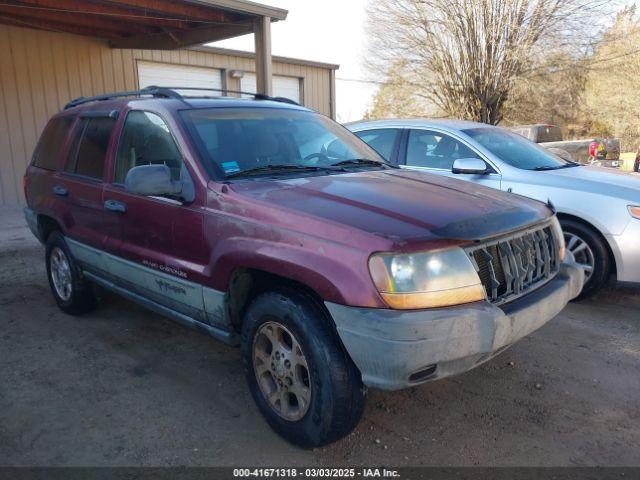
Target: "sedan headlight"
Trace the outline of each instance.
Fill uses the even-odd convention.
[[[471,260],[461,248],[453,248],[439,251],[409,254],[391,254],[383,253],[371,255],[369,262],[369,267],[373,281],[385,302],[393,309],[413,309],[443,307],[484,300],[485,292]]]
[[[553,216],[551,226],[553,234],[557,241],[559,245],[559,257],[561,262],[564,261],[565,257],[566,248],[564,236],[562,229],[557,216]]]
[[[632,217],[637,218],[635,219],[640,219],[640,206],[628,206],[628,209]]]

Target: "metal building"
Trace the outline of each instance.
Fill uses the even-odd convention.
[[[335,119],[335,65],[271,56],[270,22],[285,20],[287,11],[242,0],[112,0],[89,1],[67,0],[31,0],[27,2],[11,2],[0,5],[0,144],[0,205],[15,205],[23,203],[22,178],[40,133],[49,117],[74,97],[96,95],[110,91],[131,90],[150,85],[206,87],[253,91],[288,97]],[[245,34],[255,32],[257,54],[202,46],[201,44]]]

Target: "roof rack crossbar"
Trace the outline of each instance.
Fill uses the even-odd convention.
[[[210,91],[228,94],[234,94],[251,96],[257,100],[267,100],[298,105],[300,104],[286,97],[274,97],[260,93],[218,88],[185,87],[174,86],[170,87],[154,87],[164,89],[188,91]]]
[[[117,92],[88,97],[80,97],[73,100],[66,104],[64,108],[66,110],[85,103],[96,101],[102,101],[120,97],[150,95],[154,97],[167,98],[182,100],[182,96],[178,93],[171,89],[161,87],[151,86],[142,89],[129,91]]]

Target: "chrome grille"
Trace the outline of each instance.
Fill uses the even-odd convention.
[[[559,239],[555,238],[550,224],[546,224],[535,228],[519,232],[513,235],[482,243],[466,249],[485,289],[489,302],[496,304],[500,304],[508,302],[538,288],[556,275],[560,268],[559,249]]]

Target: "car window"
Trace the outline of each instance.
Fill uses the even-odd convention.
[[[354,133],[387,160],[390,160],[393,152],[393,148],[398,134],[398,129],[373,129],[375,130],[370,130],[355,132]]]
[[[103,176],[107,150],[115,122],[114,118],[106,117],[93,117],[91,118],[82,118],[78,126],[75,131],[74,139],[68,155],[65,170],[67,172],[102,180]]]
[[[169,128],[162,118],[154,113],[143,111],[131,111],[127,116],[123,129],[117,153],[114,181],[116,183],[124,183],[128,171],[135,166],[155,164],[167,165],[171,172],[172,180],[179,180],[183,163],[182,156],[170,132]],[[208,134],[207,138],[209,142],[207,148],[213,148],[217,141],[217,136]]]
[[[481,127],[462,131],[475,141],[506,163],[516,168],[530,170],[547,170],[570,167],[577,164],[566,161],[555,155],[548,150],[515,133],[499,128],[489,128]]]
[[[73,121],[73,116],[68,115],[56,118],[50,121],[45,128],[33,157],[33,165],[44,169],[55,170],[57,167],[56,162]]]
[[[179,113],[185,122],[190,135],[203,159],[204,165],[216,178],[267,166],[316,167],[328,167],[345,160],[366,159],[386,164],[377,152],[346,129],[323,115],[312,112],[281,108],[208,108],[183,110]],[[379,168],[374,165],[364,168]]]
[[[406,165],[438,169],[451,170],[454,161],[458,159],[467,158],[480,158],[475,152],[461,142],[447,135],[437,132],[426,130],[410,130],[407,149]]]

